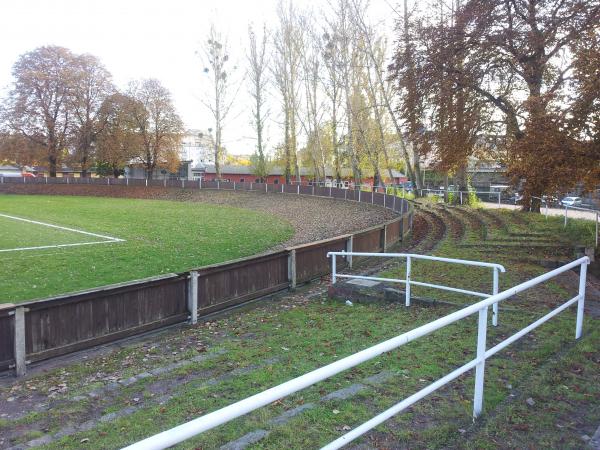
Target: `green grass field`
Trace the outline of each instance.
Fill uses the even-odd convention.
[[[209,204],[167,201],[80,197],[1,195],[0,200],[0,213],[122,239],[126,241],[88,245],[26,250],[11,250],[18,248],[71,244],[106,240],[98,237],[0,217],[0,256],[2,263],[0,274],[0,302],[18,302],[171,272],[177,272],[258,253],[288,239],[293,233],[292,226],[279,218],[259,212]]]

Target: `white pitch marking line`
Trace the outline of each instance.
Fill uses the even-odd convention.
[[[49,245],[45,246],[27,247],[8,249],[0,249],[0,253],[17,251],[32,250],[45,249],[66,247],[70,247],[87,245],[102,244],[106,244],[118,242],[125,242],[121,239],[117,239],[115,240],[111,240],[88,242],[65,244]]]
[[[3,217],[11,219],[44,226],[78,233],[87,235],[106,239],[110,241],[119,242],[123,242],[123,239],[113,237],[84,231],[80,230],[51,224],[13,216],[8,215],[0,213],[0,217]],[[73,245],[72,243],[67,245]],[[37,248],[42,248],[40,247],[34,247]]]

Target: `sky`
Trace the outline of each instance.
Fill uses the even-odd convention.
[[[215,2],[202,0],[2,0],[1,7],[3,20],[0,29],[0,97],[5,95],[12,81],[11,69],[19,55],[43,45],[56,45],[66,47],[76,53],[89,53],[97,56],[111,73],[118,88],[124,89],[129,81],[142,78],[158,78],[171,92],[176,107],[187,128],[206,130],[213,126],[210,113],[201,101],[209,86],[207,78],[202,72],[202,46],[212,22],[227,37],[231,50],[231,59],[239,65],[237,79],[241,79],[245,60],[248,24],[252,23],[260,29],[265,22],[267,27],[276,25],[276,8],[278,0],[219,0]],[[255,141],[251,124],[250,99],[245,85],[238,90],[237,97],[224,131],[224,145],[231,154],[249,154],[254,151]],[[371,0],[370,11],[371,18],[391,33],[394,15],[392,7],[397,0]],[[312,7],[324,10],[328,8],[326,0],[298,0],[294,3],[300,8]],[[274,147],[278,138],[277,124],[270,124],[268,131],[268,144]],[[272,97],[270,107],[277,110],[277,99]]]

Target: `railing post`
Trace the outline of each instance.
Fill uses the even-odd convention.
[[[498,294],[499,290],[499,275],[498,268],[494,266],[493,271],[493,294],[491,295],[495,295]],[[498,324],[498,302],[497,302],[493,304],[493,311],[492,322],[493,326],[497,326]]]
[[[485,364],[486,337],[487,333],[487,315],[488,307],[479,310],[477,342],[477,353],[476,358],[478,362],[476,366],[474,394],[473,419],[479,417],[482,412],[483,408],[484,380]]]
[[[332,284],[335,284],[336,282],[336,261],[337,255],[333,254],[332,257]]]
[[[346,242],[346,252],[351,253],[353,252],[353,235],[350,235],[349,239]],[[348,265],[349,268],[352,269],[353,263],[352,256],[351,254],[346,256],[346,261]]]
[[[386,253],[387,249],[387,224],[384,224],[383,231],[382,253]]]
[[[188,281],[188,310],[190,314],[190,324],[197,324],[198,310],[198,276],[199,276],[197,271],[191,271]]]
[[[568,227],[567,226],[568,214],[568,205],[565,205],[565,209],[564,224],[564,228]]]
[[[362,201],[361,200],[361,189],[359,185],[359,187],[358,202]]]
[[[411,300],[411,287],[410,283],[411,275],[411,257],[407,255],[406,264],[406,275],[405,296],[405,306],[410,306]]]
[[[25,375],[26,371],[26,348],[25,325],[25,317],[26,307],[18,307],[15,309],[14,326],[14,347],[15,369],[16,376],[19,377]]]
[[[584,314],[585,295],[586,287],[587,263],[585,262],[580,265],[579,295],[579,299],[577,305],[576,332],[576,339],[580,339],[582,335],[583,320]]]
[[[301,194],[300,193],[299,190],[300,192],[300,184],[298,184],[297,187],[297,195]]]
[[[290,289],[293,290],[295,289],[297,284],[296,265],[296,251],[297,250],[293,249],[289,251],[288,258],[288,277],[290,285]]]
[[[501,203],[501,194],[502,193],[498,192],[498,204],[500,207]]]
[[[596,213],[596,247],[598,247],[598,217],[599,217],[598,213]]]

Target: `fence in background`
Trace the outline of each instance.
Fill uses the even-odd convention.
[[[577,302],[577,312],[575,328],[575,338],[579,339],[582,334],[587,266],[589,262],[589,257],[583,257],[559,268],[530,280],[424,325],[279,385],[183,424],[128,446],[125,450],[156,450],[168,448],[195,436],[313,385],[381,355],[391,351],[447,326],[478,313],[478,325],[475,358],[432,383],[361,425],[338,438],[323,448],[328,450],[339,449],[399,413],[426,396],[446,385],[468,371],[475,369],[475,377],[473,403],[473,417],[477,418],[483,412],[485,364],[486,360]],[[489,307],[505,300],[577,267],[580,269],[579,291],[577,295],[511,336],[487,350],[487,315]]]
[[[411,286],[417,286],[426,287],[460,293],[473,296],[487,298],[498,293],[499,287],[499,272],[506,272],[504,266],[493,263],[478,261],[449,258],[426,255],[399,253],[371,253],[349,252],[328,252],[327,257],[331,257],[331,268],[332,284],[336,284],[337,278],[358,279],[405,284],[405,305],[410,307],[411,299]],[[421,281],[417,281],[412,278],[412,261],[419,260],[433,261],[477,267],[485,267],[493,269],[492,284],[492,292],[491,294],[431,283]],[[350,274],[345,274],[337,272],[337,257],[339,256],[347,260],[355,256],[362,257],[399,258],[406,260],[406,270],[404,279],[392,278],[387,278]],[[498,323],[498,303],[494,303],[492,322],[495,327]]]
[[[265,254],[200,268],[180,274],[170,274],[16,305],[0,303],[0,371],[14,367],[19,376],[25,373],[27,363],[54,357],[189,320],[194,324],[200,316],[213,313],[287,289],[330,273],[327,252],[358,249],[369,252],[385,251],[409,233],[412,226],[412,210],[407,201],[390,195],[373,193],[359,193],[345,189],[329,187],[243,183],[180,181],[168,181],[167,186],[193,188],[246,190],[304,195],[322,196],[377,205],[393,210],[399,215],[391,221],[349,234]],[[42,178],[27,178],[25,184],[33,180],[45,180]]]

